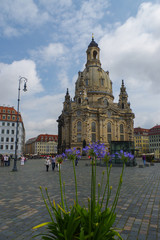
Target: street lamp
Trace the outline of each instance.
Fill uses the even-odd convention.
[[[18,137],[18,130],[19,114],[19,110],[20,94],[20,89],[21,91],[20,86],[22,81],[24,81],[24,87],[23,91],[25,92],[27,91],[27,87],[26,82],[27,84],[27,78],[23,77],[20,77],[19,80],[18,96],[18,100],[17,113],[16,128],[16,137],[15,146],[15,150],[14,165],[12,171],[17,171],[17,153]]]

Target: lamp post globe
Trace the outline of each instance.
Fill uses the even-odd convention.
[[[28,80],[26,79],[28,78],[23,77],[19,77],[19,81],[18,94],[18,101],[17,110],[16,125],[16,133],[15,146],[15,150],[14,163],[12,171],[18,171],[17,168],[17,157],[18,141],[18,134],[19,118],[19,111],[20,95],[20,90],[21,82],[24,81],[24,87],[23,91],[26,92],[27,90],[27,86],[26,84]]]

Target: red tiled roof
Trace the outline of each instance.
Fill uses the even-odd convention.
[[[10,107],[0,106],[0,121],[5,121],[16,122],[17,120],[17,111],[13,108],[15,107]],[[22,118],[20,112],[19,115],[19,120],[17,121],[22,122]],[[5,118],[5,119],[3,118],[4,116]]]
[[[157,125],[153,127],[149,130],[149,135],[160,135],[160,125]]]
[[[56,141],[57,143],[58,139],[58,135],[45,134],[41,134],[37,137],[36,142],[41,142]]]
[[[149,133],[149,129],[146,129],[138,127],[139,128],[134,128],[134,134],[138,134],[143,135],[145,133],[149,134],[147,133]]]

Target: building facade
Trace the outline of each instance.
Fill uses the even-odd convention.
[[[149,147],[150,153],[154,153],[155,158],[160,158],[160,125],[157,125],[153,127],[149,130]]]
[[[131,109],[123,79],[121,85],[118,103],[114,103],[114,98],[112,90],[112,82],[110,79],[108,71],[104,71],[101,67],[100,56],[100,49],[92,36],[92,40],[86,52],[87,60],[84,71],[78,73],[78,78],[75,84],[75,96],[73,100],[70,97],[68,88],[65,97],[62,113],[57,120],[58,124],[58,153],[63,152],[67,148],[71,148],[75,147],[81,150],[86,145],[93,142],[98,142],[103,143],[109,148],[111,141],[134,141],[134,133],[133,124],[134,114]]]
[[[37,137],[29,139],[26,143],[25,146],[25,153],[31,155],[53,155],[57,154],[57,147],[58,139],[58,135],[41,134],[37,136]]]
[[[145,153],[149,153],[149,129],[146,129],[138,127],[139,128],[134,128],[134,143],[137,156],[140,156]]]
[[[15,146],[16,136],[17,116],[18,118],[18,135],[17,152],[17,156],[19,157],[24,153],[25,139],[25,130],[22,118],[19,112],[19,116],[18,117],[17,112],[13,107],[10,107],[0,106],[0,154],[5,155],[10,155],[14,157],[15,153]]]

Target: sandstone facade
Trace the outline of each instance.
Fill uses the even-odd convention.
[[[100,141],[98,142],[103,143],[109,148],[111,141],[134,141],[134,114],[131,109],[128,100],[128,96],[124,85],[124,81],[122,79],[122,84],[120,90],[119,99],[119,103],[114,103],[114,98],[112,90],[112,82],[110,79],[108,71],[104,71],[101,67],[100,56],[100,49],[92,36],[92,40],[86,52],[87,56],[87,62],[84,71],[78,73],[78,78],[75,84],[75,96],[73,100],[70,97],[68,88],[65,97],[62,113],[57,120],[58,124],[58,153],[63,152],[65,148],[71,148],[75,147],[78,149],[82,150],[83,146],[87,145],[90,143]]]

